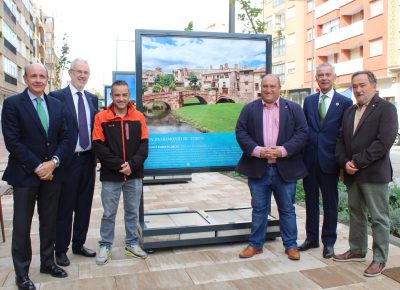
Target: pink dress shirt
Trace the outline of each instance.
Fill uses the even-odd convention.
[[[279,132],[279,98],[272,104],[267,104],[262,99],[263,107],[263,137],[264,147],[276,146],[276,144]],[[261,146],[256,146],[252,153],[252,156],[260,158]],[[281,147],[282,157],[287,156],[287,151],[283,146]],[[268,163],[276,163],[276,159],[268,159]]]

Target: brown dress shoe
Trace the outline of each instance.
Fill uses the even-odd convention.
[[[257,249],[251,246],[247,246],[243,251],[239,253],[239,257],[242,258],[250,258],[257,254],[259,254],[263,253],[263,250],[261,249]]]
[[[385,263],[382,262],[372,261],[370,265],[368,266],[364,272],[364,276],[370,277],[374,277],[380,275],[385,268]]]
[[[290,249],[286,249],[285,252],[290,260],[300,260],[300,253],[298,249],[296,248],[292,248]]]
[[[349,250],[348,251],[342,254],[335,255],[333,256],[333,260],[339,262],[352,262],[359,261],[357,262],[364,261],[365,261],[365,255],[353,253]]]

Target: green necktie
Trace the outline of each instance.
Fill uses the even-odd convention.
[[[323,95],[322,94],[321,99],[319,103],[318,109],[320,121],[321,125],[322,124],[326,115],[325,99],[327,98],[327,95]]]
[[[39,97],[38,97],[35,99],[36,103],[36,109],[43,127],[47,135],[48,131],[48,122],[47,118],[46,113],[42,105],[42,99]]]

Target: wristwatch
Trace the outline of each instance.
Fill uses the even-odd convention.
[[[58,157],[57,156],[53,156],[52,159],[55,164],[55,166],[56,168],[60,166],[60,162]]]

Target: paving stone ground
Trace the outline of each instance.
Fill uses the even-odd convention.
[[[322,249],[313,249],[301,254],[301,261],[291,261],[286,258],[280,237],[273,241],[267,241],[264,247],[264,253],[250,259],[239,259],[238,254],[246,244],[240,243],[172,248],[159,250],[149,256],[146,260],[132,258],[124,256],[124,229],[122,201],[121,200],[116,225],[116,237],[113,249],[113,260],[105,266],[97,266],[93,258],[86,258],[68,253],[72,265],[65,268],[70,276],[65,279],[57,279],[39,272],[40,263],[39,258],[38,219],[36,213],[33,220],[31,233],[33,257],[29,275],[39,290],[62,290],[83,289],[87,290],[173,289],[187,290],[192,289],[256,289],[302,290],[315,289],[400,289],[400,283],[384,275],[373,278],[366,278],[361,274],[373,257],[370,249],[365,263],[339,263],[322,258]],[[192,175],[192,181],[187,183],[145,186],[144,191],[145,212],[161,211],[171,209],[180,210],[230,208],[250,206],[250,195],[246,184],[219,173],[201,173]],[[0,243],[0,290],[17,289],[14,283],[14,274],[11,253],[11,240],[13,201],[12,196],[3,196],[2,201],[6,231],[6,243]],[[98,250],[99,228],[102,211],[100,196],[101,184],[97,179],[90,225],[86,246]],[[399,276],[396,272],[400,266],[400,248],[391,244],[389,261],[387,267],[393,277]],[[348,229],[346,225],[338,224],[338,239],[334,250],[339,253],[348,249]],[[296,205],[297,220],[299,235],[299,243],[305,239],[305,209]],[[0,175],[4,169],[8,155],[0,136]],[[278,214],[274,205],[271,214]],[[372,246],[372,240],[369,236],[369,250]]]

